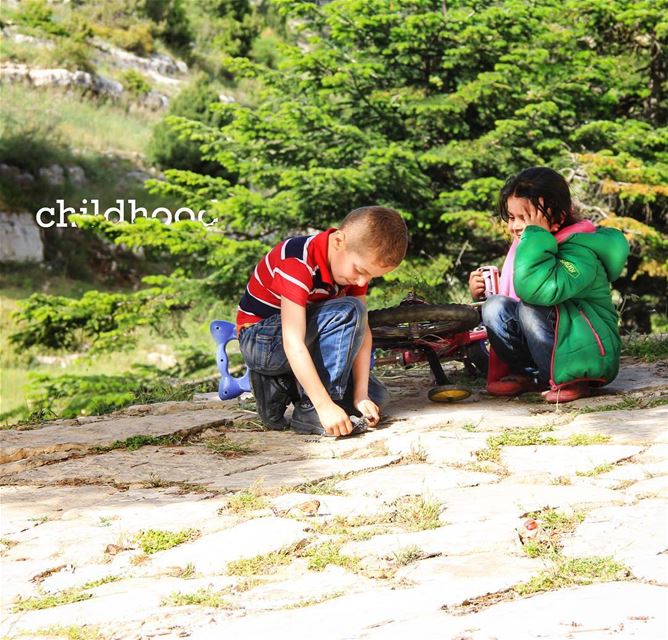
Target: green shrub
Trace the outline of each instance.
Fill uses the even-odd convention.
[[[143,75],[134,69],[128,69],[121,75],[121,82],[126,90],[133,95],[139,97],[147,95],[151,90],[151,86]]]
[[[211,110],[210,106],[219,102],[218,93],[205,76],[200,76],[192,85],[182,90],[170,104],[168,112],[164,119],[154,127],[153,134],[147,150],[148,157],[152,164],[164,169],[168,168],[188,170],[203,174],[214,175],[224,175],[223,170],[219,163],[204,159],[198,142],[191,139],[185,139],[174,126],[169,124],[168,117],[186,118],[213,127],[219,127],[226,123],[227,117],[220,113]]]
[[[20,3],[16,19],[20,24],[54,35],[61,36],[65,36],[69,35],[64,26],[53,21],[53,11],[45,0],[27,0]]]

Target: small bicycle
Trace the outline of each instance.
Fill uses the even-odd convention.
[[[376,355],[374,351],[374,365],[399,364],[407,368],[419,362],[428,362],[436,383],[428,392],[429,399],[435,402],[454,402],[471,396],[471,389],[451,384],[441,365],[441,360],[460,360],[470,375],[486,376],[488,361],[488,353],[486,345],[486,330],[480,327],[479,304],[430,304],[410,292],[398,306],[369,312],[368,319],[372,333],[374,350],[383,350],[383,354]],[[213,321],[209,327],[217,346],[217,364],[221,374],[218,393],[221,400],[229,400],[251,390],[247,371],[241,378],[230,375],[226,347],[231,340],[236,339],[236,329],[233,323],[225,321]]]
[[[440,362],[444,360],[459,360],[463,363],[468,373],[473,376],[486,376],[489,356],[486,344],[487,332],[480,324],[479,304],[430,304],[410,293],[398,306],[369,312],[368,316],[373,338],[373,348],[390,352],[375,357],[375,364],[398,364],[408,368],[419,362],[428,362],[436,383],[428,392],[429,399],[435,402],[452,402],[464,399],[471,395],[470,389],[450,383]]]

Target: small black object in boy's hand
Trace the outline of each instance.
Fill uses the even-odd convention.
[[[353,435],[362,433],[368,431],[368,422],[366,418],[352,415],[350,418],[353,428],[349,435]]]

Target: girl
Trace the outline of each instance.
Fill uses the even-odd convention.
[[[567,402],[590,395],[592,387],[607,384],[615,378],[619,370],[620,346],[617,312],[611,300],[610,283],[619,277],[625,264],[629,249],[624,235],[616,229],[597,227],[589,221],[576,221],[567,182],[553,169],[536,167],[524,170],[507,181],[500,194],[498,212],[507,225],[513,240],[502,269],[499,295],[491,296],[482,307],[483,323],[487,329],[491,350],[487,389],[491,395],[512,396],[528,391],[547,389],[544,395],[548,402]],[[470,273],[469,286],[473,298],[480,299],[484,292],[484,282],[480,271]]]

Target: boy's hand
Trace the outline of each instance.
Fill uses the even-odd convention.
[[[471,295],[474,300],[479,300],[483,298],[485,290],[485,284],[483,274],[481,270],[476,270],[470,273],[469,280],[468,284]]]
[[[323,427],[327,433],[333,436],[344,436],[349,434],[352,430],[352,424],[345,410],[340,407],[332,401],[321,407],[316,407],[317,414]]]
[[[368,398],[363,398],[354,402],[355,408],[362,413],[363,417],[367,420],[369,426],[374,427],[380,420],[380,412],[378,406],[373,401]]]

